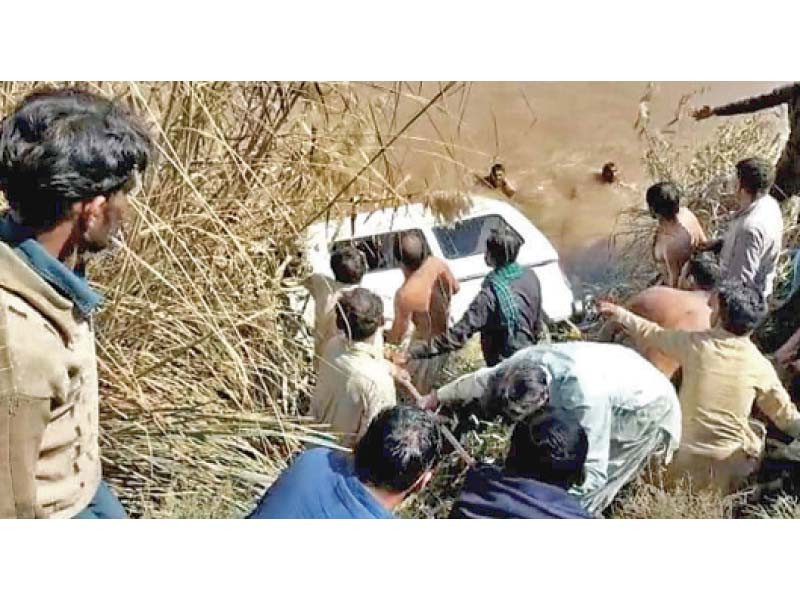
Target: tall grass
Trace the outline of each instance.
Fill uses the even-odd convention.
[[[435,106],[464,92],[463,85],[448,84],[426,99],[410,95],[395,85],[368,93],[350,84],[201,82],[147,83],[82,83],[80,86],[127,103],[150,126],[157,148],[156,164],[147,172],[143,193],[133,201],[135,216],[120,248],[91,262],[90,278],[107,296],[97,323],[101,397],[101,437],[104,473],[132,515],[164,515],[163,500],[194,508],[170,514],[232,516],[243,514],[304,442],[333,443],[334,439],[303,416],[312,382],[311,345],[302,321],[289,307],[288,296],[306,269],[299,257],[304,226],[317,218],[347,215],[358,207],[405,203],[406,197],[392,154],[393,143]],[[0,112],[7,114],[18,100],[40,83],[5,83],[0,86]]]

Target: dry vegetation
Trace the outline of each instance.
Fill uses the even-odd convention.
[[[362,204],[400,204],[407,194],[393,161],[391,143],[436,106],[438,118],[449,118],[443,107],[467,93],[462,84],[447,84],[426,98],[398,85],[365,91],[345,84],[281,83],[126,83],[79,84],[129,104],[150,126],[157,145],[157,162],[147,175],[143,192],[134,202],[135,218],[127,231],[125,244],[112,256],[99,257],[90,265],[90,276],[108,297],[97,324],[102,406],[102,442],[105,474],[132,515],[187,516],[242,516],[304,442],[330,443],[330,438],[301,416],[311,383],[310,343],[303,325],[288,306],[287,293],[296,287],[303,268],[296,259],[304,227],[316,218],[345,214]],[[0,85],[0,112],[5,113],[38,83],[7,83]]]

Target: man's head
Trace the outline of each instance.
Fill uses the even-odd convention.
[[[685,263],[682,269],[678,284],[678,287],[685,290],[697,290],[710,291],[714,289],[718,282],[720,275],[720,271],[717,262],[710,257],[705,255],[697,255]]]
[[[420,232],[412,230],[403,232],[395,236],[393,250],[395,258],[400,262],[402,269],[406,272],[414,272],[420,267],[427,257],[427,250],[424,238]]]
[[[494,185],[500,185],[504,181],[505,177],[505,169],[503,165],[499,163],[495,163],[491,168],[490,173],[490,179]]]
[[[646,200],[650,213],[653,218],[663,218],[670,221],[675,219],[679,211],[681,194],[677,186],[670,182],[659,182],[649,187],[646,193]]]
[[[513,428],[505,469],[508,474],[533,479],[565,489],[583,482],[584,474],[583,470],[588,450],[588,440],[585,430],[570,413],[564,410],[551,407],[546,407],[527,416]]]
[[[515,362],[497,372],[490,382],[482,408],[485,413],[484,417],[490,420],[500,416],[508,423],[516,423],[529,414],[540,409],[548,403],[550,395],[550,376],[546,370],[531,360],[524,360]]]
[[[519,235],[507,226],[503,225],[499,225],[496,229],[492,229],[486,242],[485,262],[491,267],[496,268],[501,267],[516,260],[522,244],[522,241]]]
[[[774,183],[775,175],[774,169],[771,164],[762,159],[756,158],[748,158],[737,163],[736,168],[738,183],[737,197],[741,206],[745,207],[755,200],[768,193]]]
[[[614,162],[609,162],[602,166],[601,179],[606,183],[614,183],[617,179],[618,173],[618,169]]]
[[[354,449],[355,472],[360,481],[382,491],[405,497],[422,489],[429,481],[442,453],[442,439],[440,430],[433,414],[415,407],[400,405],[383,410],[373,419],[364,435],[357,443]]]
[[[739,282],[729,281],[721,284],[709,300],[709,305],[712,310],[711,321],[712,325],[718,324],[731,333],[741,336],[750,334],[764,318],[767,312],[766,304],[760,292]]]
[[[0,185],[17,220],[39,234],[67,221],[72,222],[72,237],[79,250],[95,251],[106,247],[124,219],[127,206],[126,196],[139,182],[139,175],[146,168],[150,158],[152,144],[144,127],[117,103],[88,92],[68,88],[36,92],[26,97],[0,125]]]
[[[384,323],[383,308],[383,303],[380,297],[364,288],[357,288],[348,292],[343,293],[337,305],[337,326],[351,341],[362,341],[372,336]]]
[[[336,281],[347,284],[359,284],[367,270],[366,256],[354,246],[350,245],[346,245],[335,249],[331,256],[330,265]]]

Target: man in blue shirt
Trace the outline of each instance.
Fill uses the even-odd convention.
[[[255,519],[286,518],[290,519],[309,518],[366,519],[375,518],[393,518],[392,511],[409,496],[420,491],[431,480],[433,469],[441,457],[442,445],[441,433],[434,417],[425,411],[409,406],[396,406],[384,410],[376,416],[351,454],[325,448],[315,448],[303,451],[269,489],[249,518]]]
[[[451,518],[557,518],[591,518],[591,516],[568,491],[574,485],[580,485],[584,478],[583,469],[588,449],[587,435],[580,424],[563,409],[546,407],[528,415],[514,427],[504,468],[486,464],[474,467],[468,472],[463,487],[450,515]],[[542,390],[546,389],[546,382],[542,382]]]

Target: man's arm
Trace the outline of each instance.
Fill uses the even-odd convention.
[[[624,330],[635,339],[638,344],[649,346],[681,362],[685,361],[689,342],[690,332],[674,330],[666,330],[657,324],[636,315],[624,308],[607,302],[602,302],[597,304],[601,313],[612,318],[621,325]]]
[[[485,285],[472,302],[461,320],[446,332],[432,339],[429,343],[421,342],[413,346],[409,352],[410,358],[417,359],[428,358],[459,349],[463,347],[472,335],[485,327],[489,315],[494,304],[494,296]]]
[[[585,407],[575,410],[576,417],[585,431],[588,439],[588,450],[584,467],[585,478],[581,486],[574,486],[568,491],[571,495],[583,497],[601,488],[608,480],[608,464],[610,447],[611,415],[611,404],[607,402],[597,406]]]
[[[791,84],[786,86],[778,87],[769,93],[744,99],[720,106],[712,109],[712,114],[718,116],[725,116],[750,113],[777,106],[790,101],[794,95],[798,93],[797,84]]]
[[[756,403],[761,411],[769,417],[779,429],[796,438],[800,438],[800,413],[777,376],[772,366],[765,360],[765,373],[761,385],[757,386],[756,393]]]
[[[436,398],[439,403],[449,404],[457,402],[464,403],[482,398],[486,393],[491,380],[502,365],[502,363],[493,367],[486,367],[460,377],[454,381],[439,388],[435,393]]]
[[[385,335],[385,339],[388,343],[395,344],[400,344],[408,332],[411,323],[412,313],[404,309],[404,303],[396,293],[394,304],[394,317],[391,328]]]
[[[50,403],[49,399],[9,396],[1,396],[0,401],[0,518],[34,518],[36,502],[36,466],[44,433],[48,421]]]

